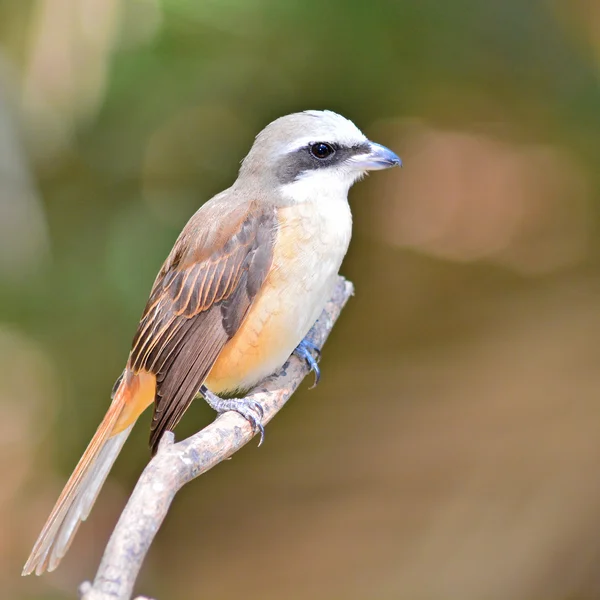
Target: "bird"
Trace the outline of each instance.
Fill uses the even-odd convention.
[[[65,555],[81,522],[87,517],[138,416],[153,403],[150,444],[153,455],[164,432],[173,430],[195,397],[201,395],[216,412],[236,411],[249,420],[256,434],[264,435],[261,406],[239,396],[283,366],[293,352],[304,358],[319,376],[314,355],[316,348],[309,334],[332,292],[352,234],[352,218],[348,200],[349,188],[368,172],[402,165],[400,158],[389,149],[368,139],[353,122],[330,110],[309,110],[283,116],[270,123],[257,135],[233,185],[202,205],[185,225],[156,278],[138,326],[124,371],[115,383],[108,410],[59,497],[23,569],[23,575],[54,570]]]

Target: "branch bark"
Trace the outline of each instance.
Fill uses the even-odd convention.
[[[175,444],[174,437],[170,432],[163,436],[157,453],[142,473],[107,545],[100,566],[93,583],[85,582],[79,587],[80,600],[129,600],[143,561],[176,493],[187,483],[229,457],[250,441],[254,436],[251,426],[240,414],[228,412],[218,416],[215,421],[196,434]],[[260,404],[264,410],[263,424],[268,423],[284,405],[308,373],[308,365],[293,355],[278,373],[251,391],[247,396]],[[319,348],[323,345],[342,309],[353,292],[352,284],[340,276],[335,290],[311,333],[313,340]]]

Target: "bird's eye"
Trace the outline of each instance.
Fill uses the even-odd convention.
[[[319,142],[320,143],[315,143],[310,146],[310,153],[315,157],[321,160],[327,158],[333,154],[334,154],[335,150],[330,144]]]

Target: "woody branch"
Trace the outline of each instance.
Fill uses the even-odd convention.
[[[80,600],[130,600],[140,568],[154,538],[168,511],[175,494],[186,484],[229,457],[250,441],[255,435],[249,423],[240,414],[228,412],[218,416],[215,421],[196,434],[175,444],[173,434],[168,432],[163,437],[156,455],[142,473],[108,543],[93,584],[86,582],[80,586]],[[277,374],[250,392],[247,397],[259,403],[264,409],[263,423],[268,423],[284,405],[308,373],[308,365],[293,355]],[[318,347],[322,347],[340,313],[353,291],[353,285],[340,276],[335,290],[313,330],[311,336]]]

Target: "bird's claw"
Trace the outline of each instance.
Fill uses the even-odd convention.
[[[221,398],[209,390],[203,385],[200,392],[210,407],[219,413],[231,411],[236,412],[245,418],[252,426],[253,433],[260,433],[260,438],[258,446],[261,446],[264,440],[265,430],[262,421],[264,414],[264,409],[259,403],[253,400],[236,398],[228,399]]]
[[[321,356],[321,350],[310,338],[304,338],[296,348],[294,352],[298,357],[306,361],[311,371],[314,372],[314,382],[310,389],[314,388],[320,382],[321,373],[318,365],[318,361]]]
[[[299,345],[304,347],[314,353],[317,357],[317,359],[321,359],[321,348],[313,341],[309,337],[305,337]]]

